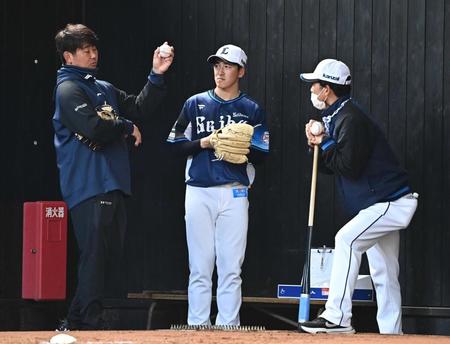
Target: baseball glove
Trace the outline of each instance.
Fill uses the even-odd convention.
[[[210,137],[210,144],[214,149],[214,153],[217,159],[226,161],[235,164],[241,164],[248,161],[247,154],[248,155],[254,128],[250,125],[245,123],[233,123],[213,132]]]
[[[119,117],[111,106],[107,104],[104,104],[96,109],[97,113],[98,116],[103,120],[113,121],[118,119]],[[101,148],[101,145],[82,135],[78,133],[75,133],[75,137],[79,140],[84,143],[90,148],[95,151]]]

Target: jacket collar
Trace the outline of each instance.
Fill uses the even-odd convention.
[[[84,68],[71,65],[63,65],[57,72],[57,85],[66,80],[72,80],[76,79],[81,80],[96,81],[96,76],[98,72],[98,68]]]
[[[341,97],[334,103],[328,108],[324,111],[322,113],[322,120],[324,124],[326,134],[330,135],[332,134],[334,125],[333,124],[333,117],[338,114],[344,105],[350,100],[350,95],[346,95]]]
[[[339,108],[342,103],[350,98],[350,95],[345,95],[337,99],[330,107],[329,107],[322,112],[322,116],[325,117],[331,115],[335,110]]]

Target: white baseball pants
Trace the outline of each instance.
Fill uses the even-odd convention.
[[[328,299],[326,303],[326,310],[320,316],[331,322],[343,326],[351,326],[352,308],[352,297],[359,271],[362,253],[366,252],[371,276],[374,284],[377,298],[377,321],[381,334],[402,334],[401,307],[401,293],[398,279],[399,271],[398,255],[399,251],[399,230],[408,226],[417,207],[417,199],[412,194],[408,194],[395,201],[377,203],[361,211],[343,227],[339,231],[335,237],[335,247]]]
[[[210,313],[212,294],[212,275],[216,264],[218,277],[217,290],[217,301],[218,313],[215,325],[240,325],[239,313],[241,302],[241,267],[244,260],[247,239],[248,219],[248,188],[241,185],[227,185],[203,188],[187,185],[185,203],[185,214],[190,273],[188,291],[188,325],[205,325],[210,324]]]

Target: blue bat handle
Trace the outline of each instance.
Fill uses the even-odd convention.
[[[298,318],[298,322],[301,323],[308,321],[309,321],[310,305],[310,294],[304,294],[302,293],[300,297],[299,311]]]

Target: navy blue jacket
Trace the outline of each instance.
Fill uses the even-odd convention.
[[[131,194],[130,168],[127,144],[125,138],[133,132],[133,123],[124,117],[134,119],[146,115],[153,110],[160,102],[165,92],[162,82],[161,76],[150,75],[149,80],[138,96],[129,95],[107,82],[95,79],[96,70],[71,66],[63,66],[57,72],[57,84],[55,90],[55,112],[53,118],[53,124],[55,131],[54,141],[60,177],[60,185],[63,197],[70,209],[81,202],[96,195],[115,190],[120,190],[127,195]],[[97,115],[96,109],[105,103],[109,104],[120,117],[116,120],[111,121],[105,120]],[[101,145],[100,149],[94,151],[74,135],[79,134]]]
[[[341,108],[331,119],[328,136],[325,136],[321,144],[321,160],[320,165],[322,169],[335,175],[338,189],[343,197],[345,207],[350,215],[354,215],[360,211],[378,202],[394,200],[410,192],[407,173],[400,165],[380,128],[347,96],[339,98],[333,105],[322,113],[324,119],[331,115]]]

